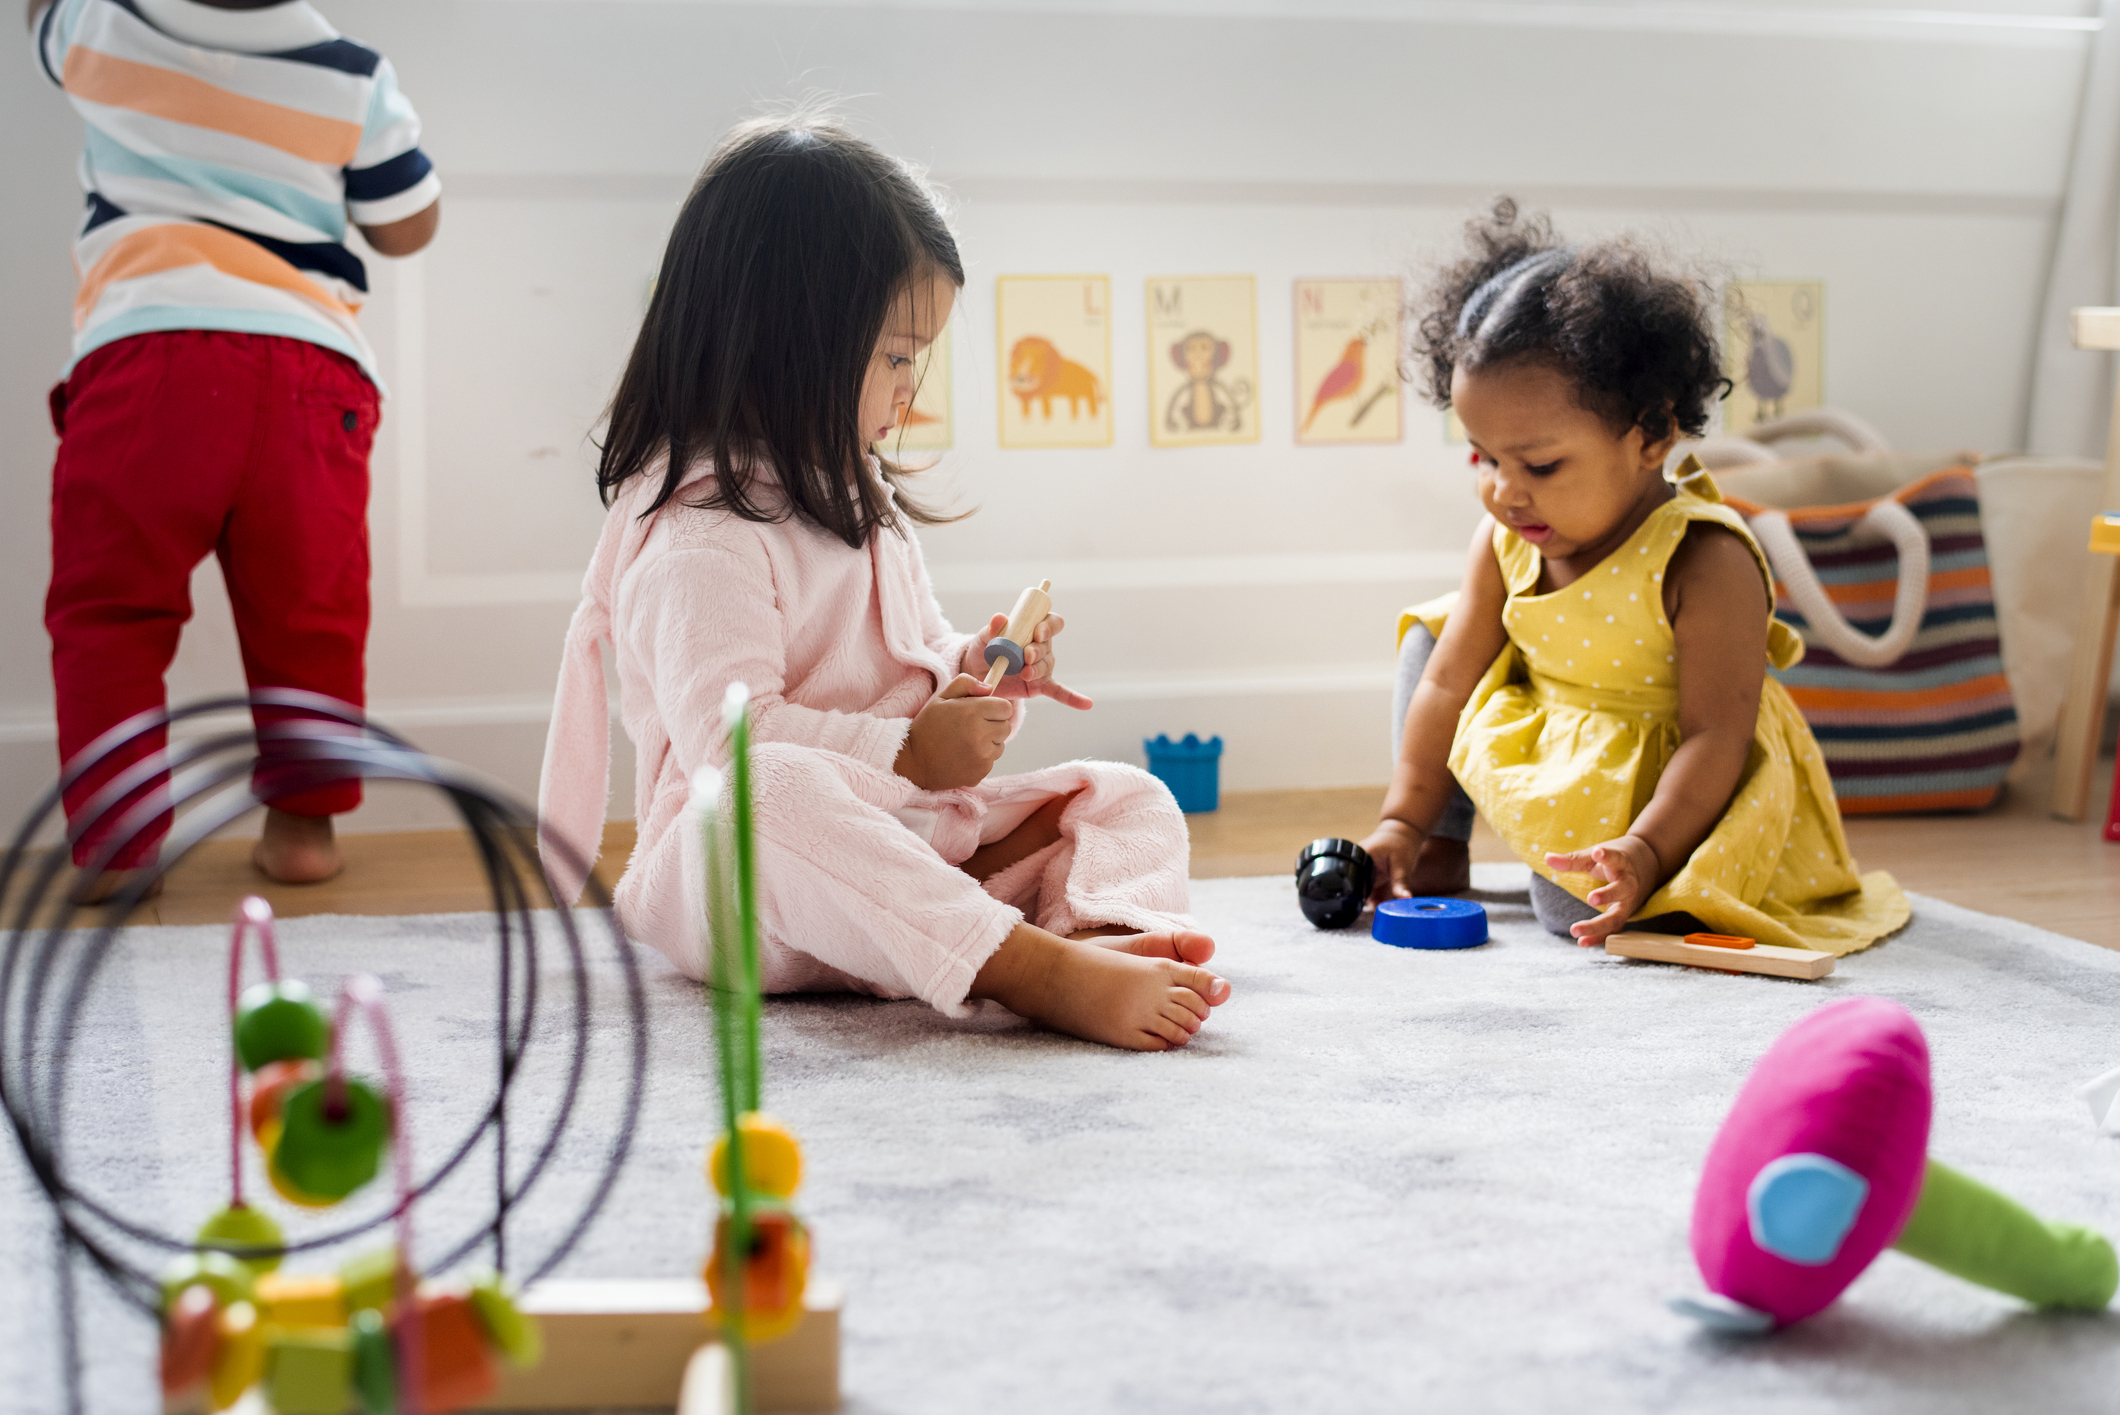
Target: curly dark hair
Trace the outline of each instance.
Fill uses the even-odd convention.
[[[1624,238],[1580,246],[1563,245],[1545,214],[1522,215],[1515,200],[1502,196],[1488,213],[1467,223],[1468,256],[1442,269],[1418,300],[1420,315],[1413,347],[1427,398],[1440,409],[1450,406],[1453,372],[1525,360],[1546,363],[1574,382],[1581,405],[1621,432],[1638,426],[1652,443],[1676,429],[1694,437],[1706,430],[1709,406],[1726,392],[1705,279],[1659,269],[1636,241]]]

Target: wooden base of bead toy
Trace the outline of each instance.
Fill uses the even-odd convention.
[[[733,1386],[734,1376],[733,1367],[726,1348],[717,1344],[699,1347],[687,1364],[675,1415],[740,1415],[738,1398]]]
[[[716,1334],[704,1283],[695,1279],[665,1280],[549,1280],[528,1288],[517,1305],[539,1322],[544,1344],[543,1362],[533,1370],[504,1369],[495,1391],[475,1409],[501,1411],[604,1409],[671,1409],[679,1404],[689,1362]],[[820,1412],[840,1408],[840,1316],[846,1295],[842,1283],[812,1276],[806,1287],[803,1319],[786,1338],[749,1347],[749,1371],[754,1409],[759,1412]]]
[[[1750,943],[1749,947],[1718,946],[1687,941],[1704,935],[1680,936],[1630,931],[1610,935],[1604,944],[1607,955],[1726,971],[1757,974],[1809,981],[1824,977],[1834,972],[1836,957],[1824,952]]]

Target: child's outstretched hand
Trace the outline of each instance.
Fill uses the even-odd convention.
[[[1422,838],[1412,827],[1397,819],[1384,819],[1370,835],[1357,843],[1370,857],[1376,869],[1370,902],[1379,903],[1390,899],[1411,897],[1410,881],[1421,850]]]
[[[1093,706],[1092,700],[1058,683],[1054,676],[1056,661],[1051,641],[1064,627],[1064,619],[1057,614],[1048,614],[1031,637],[1033,642],[1023,645],[1026,666],[1020,674],[1003,678],[997,690],[1002,697],[1045,696],[1072,708],[1086,711]],[[983,681],[988,668],[984,655],[985,646],[996,636],[1005,633],[1008,626],[1008,615],[997,613],[967,647],[961,665],[961,671]]]
[[[1654,848],[1641,838],[1630,834],[1591,846],[1587,850],[1565,853],[1547,852],[1544,863],[1557,873],[1587,873],[1607,882],[1587,894],[1587,903],[1604,911],[1595,918],[1574,924],[1571,929],[1580,947],[1600,946],[1609,935],[1621,931],[1629,918],[1660,884],[1661,866]]]
[[[893,764],[896,773],[924,790],[941,791],[977,785],[984,780],[1004,751],[1013,711],[982,682],[968,674],[959,674],[919,711]]]

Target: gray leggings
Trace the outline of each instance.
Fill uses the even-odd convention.
[[[1414,690],[1438,641],[1424,626],[1417,624],[1409,629],[1402,642],[1394,684],[1392,716],[1393,727],[1392,748],[1394,760],[1403,741],[1405,720]],[[1600,911],[1579,900],[1538,874],[1532,875],[1530,897],[1537,920],[1551,934],[1570,937],[1570,925],[1597,917]],[[1470,839],[1475,816],[1475,805],[1461,786],[1456,788],[1431,834],[1439,838],[1463,842]]]

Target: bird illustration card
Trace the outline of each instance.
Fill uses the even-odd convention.
[[[1110,281],[1107,275],[1074,276],[999,276],[996,297],[999,363],[1003,371],[998,422],[999,445],[1005,448],[1110,446],[1113,426],[1110,402]]]
[[[1823,404],[1823,283],[1818,281],[1734,282],[1726,288],[1725,372],[1735,387],[1723,407],[1723,433],[1741,437],[1760,424]]]
[[[1402,292],[1398,279],[1307,279],[1294,282],[1296,442],[1305,446],[1400,442],[1403,434],[1398,358],[1400,343]]]
[[[1257,404],[1258,358],[1255,282],[1250,275],[1211,277],[1158,278],[1147,281],[1147,323],[1152,445],[1174,447],[1257,442],[1260,436]]]
[[[951,328],[947,325],[915,362],[916,392],[913,402],[901,414],[896,432],[884,440],[879,449],[883,455],[894,457],[900,452],[940,452],[953,446]]]

